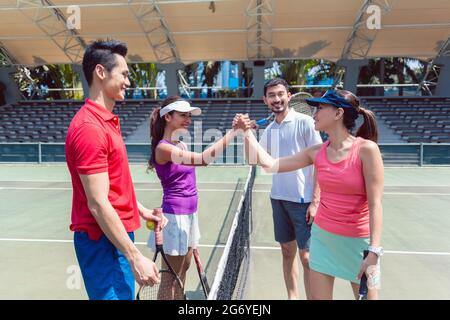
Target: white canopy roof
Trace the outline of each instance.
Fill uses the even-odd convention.
[[[342,57],[354,58],[390,56],[405,56],[425,59],[435,57],[450,35],[450,0],[379,0],[370,2],[379,4],[381,16],[381,30],[367,30],[366,20],[373,14],[365,12],[370,1],[358,0],[187,0],[0,0],[0,43],[14,63],[32,65],[48,63],[80,63],[84,46],[95,39],[109,37],[127,42],[129,48],[128,61],[133,62],[156,62],[165,63],[178,61],[186,63],[205,60],[232,60],[239,61],[275,59],[321,58],[335,61]],[[73,12],[68,11],[70,5],[78,6],[80,14],[80,29],[67,30],[67,19],[72,22]]]

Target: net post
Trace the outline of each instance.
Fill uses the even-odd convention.
[[[41,164],[42,162],[42,143],[40,142],[38,142],[38,163]]]
[[[233,142],[236,142],[234,143],[233,144],[233,151],[234,149],[233,162],[234,164],[238,164],[238,153],[237,142],[237,138],[235,137]]]
[[[420,146],[420,164],[419,164],[421,168],[423,166],[424,154],[423,155],[424,147],[423,149],[423,144],[421,141]]]

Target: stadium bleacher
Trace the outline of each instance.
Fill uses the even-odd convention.
[[[440,97],[364,97],[364,105],[376,113],[376,117],[380,119],[407,143],[450,143],[450,98]],[[83,101],[21,101],[16,104],[0,106],[0,142],[64,142],[67,129],[72,117],[82,105]],[[191,136],[196,130],[200,130],[202,135],[210,129],[217,129],[223,134],[230,128],[233,117],[237,112],[248,113],[252,119],[261,119],[268,116],[268,109],[261,100],[249,99],[216,99],[214,100],[192,100],[193,104],[202,109],[202,115],[194,118],[194,124],[189,129]],[[159,102],[154,100],[128,100],[117,103],[114,112],[120,117],[122,133],[125,141],[141,125],[147,120],[152,110]],[[142,141],[148,141],[146,136]]]
[[[82,101],[21,101],[16,104],[0,106],[0,142],[64,142],[68,126],[71,120],[83,103]],[[260,119],[268,116],[268,108],[259,100],[228,100],[200,100],[192,102],[203,110],[202,115],[194,119],[195,123],[201,121],[201,128],[202,134],[209,129],[217,129],[223,134],[231,127],[232,119],[237,112],[244,113],[249,113],[251,118]],[[151,112],[158,102],[154,100],[128,100],[117,103],[114,112],[121,120],[121,130],[125,141],[149,116]],[[197,126],[190,126],[190,133],[192,134]]]
[[[366,97],[363,104],[376,113],[377,118],[381,119],[406,142],[411,143],[450,143],[450,98],[446,97]]]
[[[83,103],[82,101],[21,101],[16,104],[0,106],[0,142],[64,142],[68,127],[71,120]],[[155,105],[155,101],[151,103],[142,101],[118,102],[114,111],[121,118],[121,128],[123,136],[125,137],[132,133],[148,115]]]

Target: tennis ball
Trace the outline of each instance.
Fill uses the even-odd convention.
[[[154,230],[155,226],[155,225],[154,221],[149,220],[149,221],[146,222],[146,225],[149,230]]]

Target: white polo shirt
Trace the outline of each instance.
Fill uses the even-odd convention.
[[[314,121],[312,117],[297,112],[291,109],[285,119],[279,124],[274,120],[264,131],[260,139],[260,145],[274,158],[278,158],[292,155],[314,145],[323,143],[319,132],[314,129]],[[270,197],[273,199],[290,201],[300,203],[308,203],[312,201],[313,191],[314,186],[313,175],[314,169],[312,165],[292,172],[278,173],[273,175],[272,187]]]

